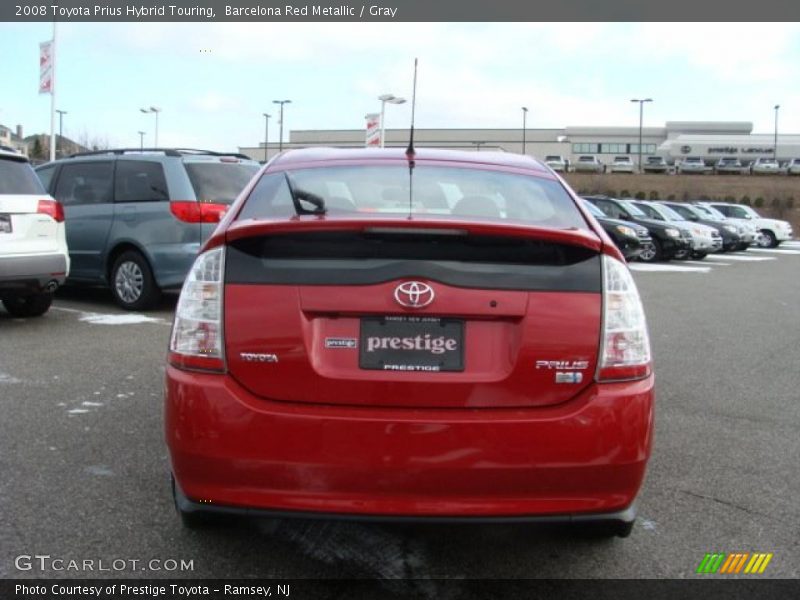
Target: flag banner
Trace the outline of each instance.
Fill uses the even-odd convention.
[[[366,114],[366,147],[371,148],[380,148],[380,114],[376,113]]]
[[[39,94],[53,94],[53,40],[40,43],[40,73]]]

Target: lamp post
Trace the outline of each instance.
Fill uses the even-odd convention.
[[[140,150],[143,150],[143,141],[145,133],[144,131],[138,131],[138,133],[140,137]]]
[[[283,125],[284,117],[283,119],[284,109],[284,105],[291,102],[291,100],[273,100],[274,104],[280,104],[280,119],[279,123],[280,127],[279,136],[279,152],[282,152],[283,132]]]
[[[646,98],[644,99],[631,99],[630,101],[634,103],[639,103],[639,132],[638,155],[638,169],[641,174],[642,171],[642,139],[643,117],[643,104],[654,101],[650,98]]]
[[[149,113],[153,113],[155,116],[155,124],[154,147],[158,149],[158,114],[163,110],[157,107],[152,106],[147,109],[143,108],[139,108],[141,112],[146,114]]]
[[[528,109],[529,108],[522,106],[523,116],[522,140],[522,155],[526,154],[526,120]]]
[[[264,148],[265,146],[264,155],[264,161],[267,162],[268,158],[268,125],[271,115],[267,113],[262,113],[265,118],[265,129]]]
[[[774,138],[774,157],[777,163],[778,155],[778,114],[780,106],[779,104],[774,105],[775,115]]]
[[[61,110],[56,110],[57,113],[59,113],[59,137],[56,150],[58,151],[61,145],[61,150],[63,155],[63,116],[69,112]]]
[[[395,104],[402,104],[407,101],[403,98],[394,96],[393,94],[384,94],[378,97],[381,102],[380,125],[380,147],[384,149],[385,135],[384,121],[385,115],[385,107],[386,103]]]

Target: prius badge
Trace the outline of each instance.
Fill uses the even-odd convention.
[[[424,308],[433,302],[435,295],[433,288],[429,285],[425,283],[417,281],[410,281],[400,284],[395,288],[394,297],[399,304],[407,308]]]
[[[582,371],[587,369],[589,365],[589,361],[583,360],[566,361],[558,360],[536,360],[536,370],[543,369],[555,371],[555,383],[570,383],[574,384],[583,382],[583,375]]]

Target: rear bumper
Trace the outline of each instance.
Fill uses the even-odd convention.
[[[34,255],[7,257],[0,257],[0,291],[29,292],[35,293],[45,290],[49,284],[62,285],[67,277],[68,269],[67,257],[63,254],[43,254]]]
[[[532,409],[372,409],[275,402],[253,396],[228,376],[184,372],[167,366],[165,396],[165,424],[172,469],[188,510],[266,514],[309,513],[364,518],[508,518],[534,520],[544,516],[568,522],[581,516],[600,521],[603,514],[628,515],[642,482],[652,443],[653,411],[653,377],[638,382],[592,385],[571,401],[553,407]]]

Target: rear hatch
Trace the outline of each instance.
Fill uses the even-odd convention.
[[[51,216],[37,213],[40,200],[53,200],[45,192],[38,178],[27,161],[19,160],[14,157],[0,157],[0,251],[3,255],[22,254],[51,253],[58,251],[58,224]]]
[[[197,201],[200,205],[201,241],[205,241],[215,229],[219,220],[260,167],[258,162],[236,156],[218,156],[198,155],[183,158],[184,165]]]
[[[226,253],[224,316],[227,367],[232,377],[257,396],[278,401],[360,406],[461,408],[546,406],[567,401],[591,383],[597,359],[601,324],[601,269],[599,238],[585,231],[542,231],[541,238],[522,237],[518,231],[467,224],[427,229],[397,221],[386,227],[372,227],[357,222],[307,227],[288,233],[231,228]]]

